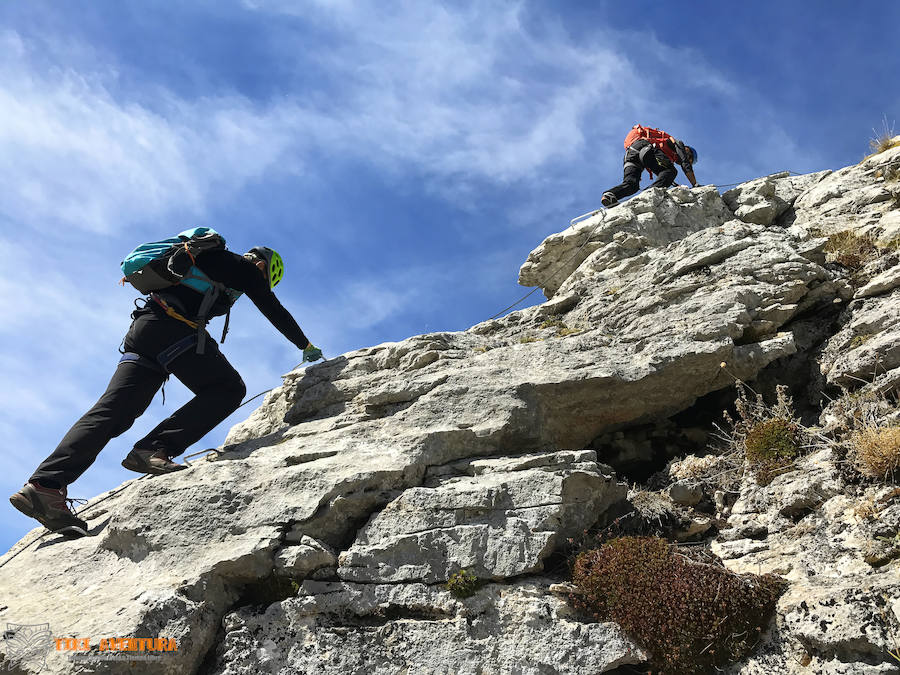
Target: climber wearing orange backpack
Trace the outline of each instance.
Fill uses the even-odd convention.
[[[657,178],[649,187],[668,187],[672,185],[677,174],[676,163],[680,165],[685,175],[695,188],[698,184],[693,172],[693,164],[697,162],[697,153],[695,149],[674,138],[666,132],[657,129],[635,125],[624,140],[625,153],[624,160],[624,178],[622,183],[608,190],[602,195],[601,202],[604,207],[616,206],[619,199],[636,193],[640,185],[640,175],[643,170],[647,170],[651,177],[656,173]]]

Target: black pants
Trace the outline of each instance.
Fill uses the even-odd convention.
[[[677,170],[671,160],[660,150],[644,139],[639,139],[626,150],[624,158],[624,178],[622,183],[608,190],[619,200],[635,193],[639,190],[641,172],[646,169],[650,171],[658,177],[649,187],[668,187],[672,185],[677,174]]]
[[[69,430],[56,449],[37,469],[30,480],[52,480],[63,486],[73,483],[94,461],[99,453],[109,441],[125,432],[146,409],[167,378],[163,371],[135,362],[120,362],[105,392],[96,404]],[[176,456],[201,438],[235,410],[245,395],[246,389],[241,377],[221,353],[215,341],[207,335],[205,354],[198,355],[195,348],[190,349],[170,362],[167,369],[194,393],[195,397],[162,422],[146,436],[135,444],[135,448],[162,450],[170,456]],[[124,340],[125,351],[135,353],[152,360],[167,348],[197,331],[184,323],[147,308],[133,313],[134,320]]]

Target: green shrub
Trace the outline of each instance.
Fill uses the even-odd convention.
[[[772,418],[758,423],[749,429],[744,441],[747,460],[759,484],[766,485],[775,477],[791,468],[796,458],[800,455],[802,438],[799,426],[788,418]]]
[[[467,570],[463,569],[451,575],[445,586],[448,591],[457,598],[466,598],[475,594],[481,584],[475,574]]]
[[[776,576],[737,575],[720,566],[689,559],[661,538],[628,536],[611,540],[597,549],[579,554],[574,565],[573,580],[581,593],[571,597],[574,604],[597,619],[615,621],[639,644],[649,652],[654,666],[669,675],[702,673],[745,656],[756,644],[760,633],[774,612],[775,604],[784,587],[783,582]]]

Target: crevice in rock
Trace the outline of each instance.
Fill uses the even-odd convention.
[[[299,531],[307,530],[316,532],[316,538],[327,544],[337,551],[343,551],[349,548],[356,539],[359,531],[369,520],[376,513],[407,489],[415,487],[417,483],[391,489],[380,489],[374,485],[365,486],[361,489],[335,495],[323,503],[309,520],[294,526]],[[336,514],[335,506],[340,506],[340,515]]]
[[[392,622],[406,620],[427,622],[444,621],[455,618],[459,615],[455,612],[442,610],[436,607],[426,608],[414,608],[396,605],[385,607],[377,607],[373,613],[367,614],[355,614],[350,612],[340,613],[324,613],[319,615],[329,628],[380,628]]]
[[[670,418],[604,434],[593,440],[587,447],[596,450],[599,461],[611,466],[617,475],[631,482],[645,483],[656,473],[663,470],[670,459],[687,454],[705,454],[712,420],[707,418],[709,409],[717,406],[722,397],[720,392],[714,392],[698,400],[691,408]],[[732,391],[729,403],[733,403],[734,395]],[[719,419],[724,408],[718,408]]]
[[[392,416],[410,407],[418,399],[414,399],[409,401],[389,403],[379,404],[369,404],[365,406],[365,411],[367,419],[380,419]]]
[[[791,330],[797,349],[796,354],[775,360],[760,372],[751,384],[755,390],[763,394],[766,400],[773,400],[777,384],[787,385],[794,400],[796,411],[805,425],[812,425],[817,422],[824,399],[838,395],[838,388],[827,385],[819,370],[818,363],[822,349],[830,337],[838,331],[842,307],[838,305],[830,305],[791,320],[781,330]]]
[[[222,575],[213,574],[206,578],[201,578],[194,586],[179,589],[179,593],[201,604],[207,595],[206,586],[210,584],[222,584],[222,593],[228,600],[220,610],[207,606],[206,610],[214,613],[217,628],[215,633],[210,639],[202,658],[198,659],[195,672],[203,674],[211,673],[216,665],[219,647],[224,643],[224,619],[230,613],[242,607],[261,605],[267,607],[296,593],[296,582],[292,585],[292,580],[275,572],[275,556],[278,549],[285,544],[291,524],[282,524],[278,541],[267,552],[268,574],[259,578],[241,580]],[[159,630],[155,632],[151,631],[147,634],[158,634]]]
[[[670,460],[689,454],[704,455],[714,451],[709,447],[715,424],[721,424],[723,411],[735,416],[736,388],[727,386],[699,398],[688,408],[668,418],[607,432],[592,441],[587,447],[596,450],[599,461],[610,465],[618,475],[632,482],[643,484],[652,483],[652,477],[664,469]],[[809,425],[817,423],[823,398],[837,395],[836,388],[828,386],[819,372],[817,360],[823,345],[837,331],[842,307],[830,304],[794,318],[779,330],[793,332],[797,353],[777,359],[760,371],[748,385],[768,401],[774,401],[776,384],[787,385],[795,401],[795,408],[803,423]]]
[[[225,629],[222,621],[220,620],[217,631],[210,647],[199,664],[196,671],[196,675],[213,675],[219,658],[219,648],[225,643]]]
[[[820,504],[808,505],[799,506],[791,505],[781,509],[780,514],[795,523],[799,523],[804,518],[817,510]]]
[[[627,665],[622,665],[610,670],[603,671],[603,675],[647,675],[648,669],[646,665],[636,664],[625,664]]]
[[[839,643],[825,644],[800,636],[795,638],[801,644],[808,654],[824,661],[836,661],[849,665],[864,664],[872,666],[876,666],[888,663],[896,666],[896,661],[886,654],[882,648],[862,638]]]
[[[298,581],[286,576],[282,576],[273,572],[269,576],[242,585],[238,591],[238,598],[226,614],[240,608],[247,607],[267,607],[275,603],[296,595],[298,588]]]
[[[290,456],[284,459],[284,466],[289,467],[311,462],[320,459],[332,457],[338,454],[338,451],[322,451],[296,456]]]

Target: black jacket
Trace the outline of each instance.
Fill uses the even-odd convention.
[[[223,284],[228,288],[246,294],[256,306],[275,328],[300,349],[306,348],[310,343],[292,316],[283,306],[272,291],[266,278],[254,264],[240,255],[226,250],[210,250],[197,255],[196,264],[209,278]],[[157,293],[167,301],[183,311],[188,318],[195,318],[199,311],[203,294],[184,286],[173,286]],[[231,303],[222,299],[211,313],[212,316],[224,314]]]

